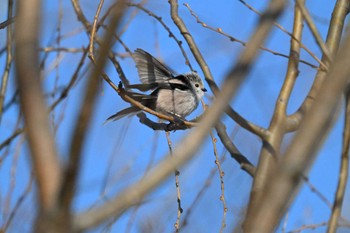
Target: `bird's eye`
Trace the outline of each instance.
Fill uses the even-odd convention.
[[[197,87],[198,89],[199,85],[198,82],[197,84],[196,82],[195,87]]]

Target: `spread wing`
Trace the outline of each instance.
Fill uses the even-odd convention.
[[[141,49],[137,48],[133,54],[133,58],[136,64],[140,80],[143,84],[147,84],[162,83],[166,82],[170,79],[171,79],[178,75],[168,67],[167,66],[163,64],[151,55],[145,51]]]

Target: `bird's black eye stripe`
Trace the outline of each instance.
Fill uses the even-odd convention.
[[[190,85],[190,83],[188,79],[189,78],[187,78],[183,75],[179,75],[174,78],[177,79],[181,80],[184,84],[189,85]]]

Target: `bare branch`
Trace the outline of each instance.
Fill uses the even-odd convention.
[[[219,173],[220,183],[220,189],[221,191],[220,200],[222,203],[223,209],[223,213],[220,230],[220,233],[224,232],[223,231],[226,227],[226,215],[228,210],[226,201],[225,197],[225,193],[224,176],[225,174],[223,170],[220,162],[218,153],[217,148],[217,140],[212,132],[210,132],[210,136],[212,140],[213,147],[213,151],[215,158],[215,163],[217,167]]]
[[[305,7],[304,2],[303,4],[302,0],[295,0],[296,2],[296,4],[300,9],[304,18],[310,29],[317,43],[323,52],[324,58],[328,60],[328,63],[332,63],[332,58],[331,54],[323,41],[321,36],[308,11]],[[328,71],[328,66],[327,69]]]
[[[340,43],[346,16],[349,10],[349,0],[337,0],[335,7],[333,11],[332,17],[328,31],[326,45],[330,53],[330,57],[334,57],[337,52]],[[305,113],[306,114],[313,104],[316,95],[318,94],[320,87],[324,81],[327,74],[327,72],[323,70],[318,70],[316,75],[315,80],[311,89],[300,108],[299,108],[297,112],[289,116],[288,117],[287,129],[289,132],[297,130]],[[323,55],[322,60],[326,66],[329,66],[329,60]]]
[[[15,36],[16,48],[15,52],[16,68],[17,73],[16,77],[19,90],[21,107],[24,115],[25,126],[28,138],[36,179],[38,183],[39,195],[39,201],[42,211],[50,211],[56,204],[57,197],[60,184],[61,176],[60,164],[56,153],[55,144],[49,127],[48,114],[48,110],[45,104],[41,87],[39,66],[38,61],[38,48],[41,4],[41,0],[18,1],[17,8],[16,32]]]
[[[301,48],[302,48],[313,58],[321,65],[321,69],[326,70],[326,65],[310,50],[300,41],[291,33],[285,29],[282,25],[277,22],[274,22],[274,25],[278,28],[283,32],[290,36],[291,38],[299,43]],[[259,15],[261,15],[261,13],[256,9],[243,0],[239,0],[239,2],[240,2],[250,10]],[[304,63],[303,60],[300,60],[301,63]]]
[[[264,188],[264,194],[262,198],[259,207],[255,209],[255,214],[251,215],[249,221],[251,225],[247,226],[246,232],[260,232],[258,233],[272,232],[277,226],[281,217],[293,199],[301,180],[302,175],[310,167],[316,156],[316,153],[322,144],[330,128],[334,112],[334,108],[340,100],[341,94],[349,81],[350,73],[350,68],[347,64],[348,59],[350,59],[350,36],[348,36],[333,64],[327,77],[321,87],[314,104],[306,115],[301,125],[300,130],[296,133],[283,158],[277,167],[275,172],[268,178],[269,182]]]
[[[343,135],[343,144],[341,158],[341,165],[339,173],[338,185],[337,189],[330,219],[327,231],[329,233],[335,233],[337,230],[338,220],[340,216],[347,183],[349,170],[349,160],[350,138],[350,86],[349,83],[347,89],[345,92],[346,103],[345,104],[345,121]]]
[[[102,72],[103,68],[108,57],[108,53],[112,45],[113,39],[113,35],[107,31],[104,37],[104,42],[98,56],[97,62],[89,77],[86,91],[80,112],[76,121],[76,126],[72,136],[70,151],[70,157],[62,187],[61,194],[61,200],[63,204],[63,210],[69,212],[71,207],[71,203],[75,193],[75,188],[80,167],[81,153],[88,126],[92,118],[97,93],[100,81],[98,78]],[[116,30],[120,22],[124,12],[125,6],[125,1],[118,1],[118,5],[112,15],[110,22],[110,27],[112,31]]]
[[[251,215],[254,214],[255,210],[260,203],[261,199],[263,187],[269,182],[268,178],[276,164],[276,158],[278,158],[280,153],[280,148],[284,135],[286,132],[286,111],[295,82],[299,72],[298,69],[300,53],[300,42],[302,37],[303,23],[303,18],[299,9],[295,7],[293,32],[293,36],[296,40],[292,39],[290,49],[288,66],[285,79],[275,105],[275,109],[268,129],[270,133],[268,137],[265,138],[262,149],[260,153],[259,161],[253,183],[247,214],[247,220],[244,224],[248,226],[252,223],[249,220]]]
[[[220,34],[226,37],[232,42],[236,42],[242,45],[242,46],[246,46],[247,42],[244,41],[236,38],[223,31],[223,29],[221,28],[215,28],[202,21],[199,17],[191,8],[189,4],[185,3],[184,4],[188,9],[193,17],[195,17],[196,21],[202,26],[212,31]],[[261,45],[260,48],[262,50],[272,54],[278,56],[289,59],[291,57],[290,56],[270,49],[265,47]],[[300,60],[300,62],[313,68],[319,68],[315,65],[310,63],[304,60]],[[318,61],[321,62],[315,55],[308,50],[305,50],[313,57]],[[295,40],[301,45],[303,44],[295,38],[292,34],[286,31],[284,32],[286,32]],[[241,1],[243,4],[247,4],[245,2]],[[276,23],[273,24],[281,26],[280,25]],[[261,14],[262,13],[258,14],[261,15]]]

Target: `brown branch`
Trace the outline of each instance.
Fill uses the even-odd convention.
[[[76,121],[75,128],[71,140],[69,161],[66,170],[61,192],[61,201],[63,205],[63,210],[64,214],[70,214],[71,203],[75,193],[76,184],[82,155],[82,150],[89,124],[92,118],[98,89],[100,81],[98,78],[102,72],[103,68],[108,57],[108,53],[112,45],[113,39],[113,34],[106,32],[103,45],[100,50],[97,61],[88,79],[88,83],[82,105]],[[118,5],[112,15],[110,25],[111,30],[115,31],[118,27],[124,12],[125,6],[125,1],[118,1]],[[94,61],[93,57],[90,58]]]
[[[21,107],[24,115],[25,128],[27,135],[36,179],[38,186],[39,201],[41,212],[51,211],[55,207],[61,178],[61,174],[60,165],[56,151],[53,137],[50,130],[48,118],[48,111],[43,98],[43,94],[39,77],[40,73],[38,61],[38,48],[40,19],[41,13],[40,0],[18,1],[17,8],[17,14],[15,39],[16,47],[15,52],[16,70],[17,74],[16,77],[19,90]]]
[[[275,105],[275,109],[268,129],[270,133],[268,137],[265,138],[262,149],[260,153],[256,174],[254,180],[247,212],[247,219],[244,223],[244,228],[249,227],[252,223],[249,221],[252,214],[254,214],[255,210],[260,203],[261,198],[263,194],[263,187],[269,182],[268,178],[276,164],[276,160],[279,156],[281,143],[286,132],[286,111],[292,90],[299,72],[298,69],[300,53],[300,42],[302,37],[303,23],[303,18],[299,8],[295,8],[294,18],[293,35],[297,40],[292,39],[289,53],[290,58],[288,64],[285,80],[283,84]]]
[[[330,57],[334,57],[337,52],[340,43],[346,16],[348,14],[349,4],[349,0],[337,0],[333,12],[332,17],[328,31],[326,45],[330,53]],[[287,129],[289,132],[294,131],[298,129],[303,117],[310,109],[314,102],[315,96],[318,94],[320,87],[324,81],[327,74],[327,72],[323,70],[318,70],[312,87],[300,108],[299,107],[298,111],[291,115],[287,119]],[[324,54],[322,60],[326,66],[330,65],[328,60]]]
[[[260,232],[258,233],[272,232],[278,225],[281,218],[293,199],[296,193],[300,183],[302,175],[309,169],[316,156],[317,151],[321,146],[331,126],[335,108],[340,101],[341,95],[349,81],[350,73],[350,67],[347,62],[350,57],[350,36],[348,36],[333,64],[328,75],[322,85],[314,104],[304,118],[300,128],[295,135],[284,156],[276,168],[274,173],[267,178],[269,181],[263,190],[264,194],[260,200],[260,204],[255,210],[255,214],[252,214],[249,222],[251,223],[246,232]]]
[[[346,100],[345,107],[345,122],[343,134],[343,142],[341,158],[341,165],[339,173],[338,185],[333,206],[331,216],[329,220],[329,224],[328,226],[327,233],[335,233],[337,230],[338,220],[340,216],[344,198],[348,178],[349,170],[349,160],[350,138],[350,86],[349,83],[345,95]]]

